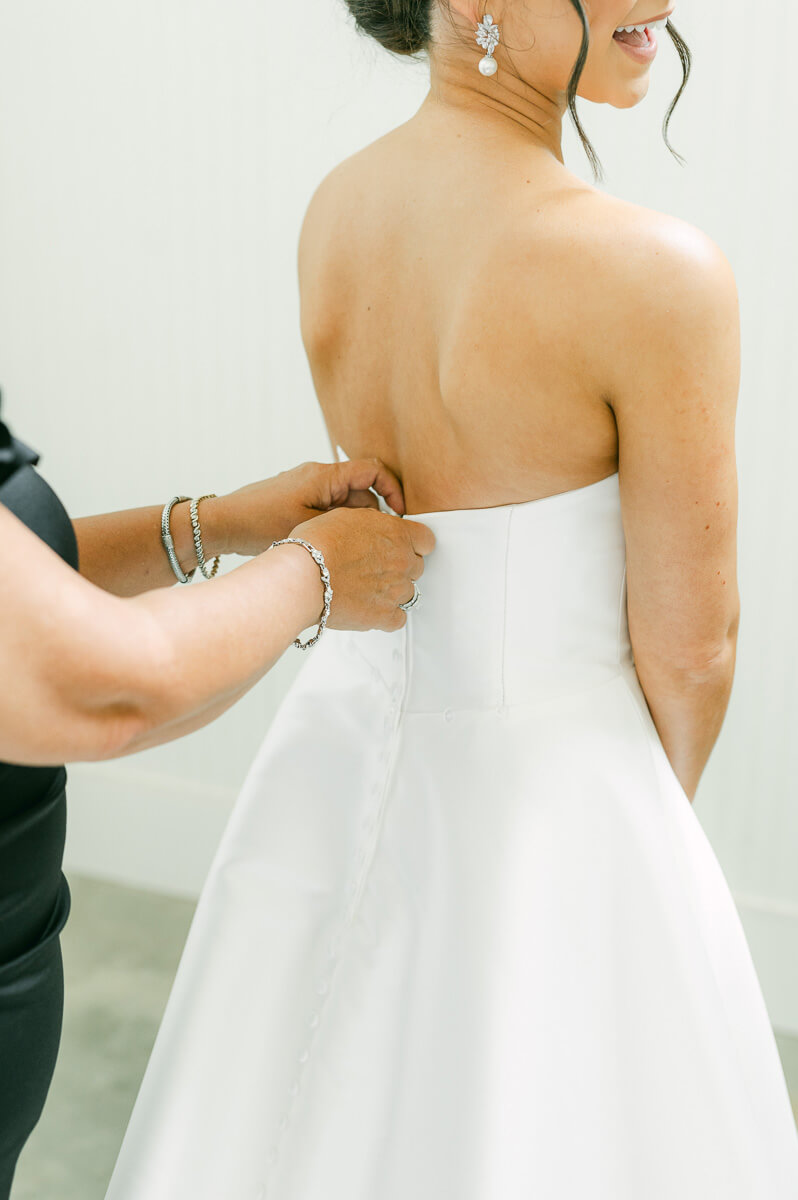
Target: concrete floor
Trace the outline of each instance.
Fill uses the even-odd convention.
[[[61,1055],[45,1113],[28,1145],[19,1166],[12,1200],[102,1200],[169,992],[194,909],[193,903],[72,877],[73,911],[64,938],[67,1001]],[[798,1120],[798,1038],[778,1037],[779,1046]]]
[[[44,1115],[22,1155],[11,1200],[103,1200],[122,1139],[163,1012],[194,909],[193,903],[71,876],[73,907],[63,938],[66,996],[64,1028],[60,1057]]]

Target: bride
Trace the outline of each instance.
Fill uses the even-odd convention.
[[[682,221],[620,201],[581,181],[563,166],[561,124],[576,95],[626,108],[644,98],[665,14],[630,0],[496,0],[489,15],[472,0],[347,0],[363,31],[398,53],[429,52],[431,91],[410,121],[340,165],[321,185],[306,215],[300,249],[303,336],[332,442],[348,457],[378,455],[402,476],[408,513],[422,514],[438,541],[405,624],[392,634],[325,632],[284,704],[247,781],[202,895],[177,980],[108,1194],[110,1200],[787,1200],[798,1195],[798,1139],[761,991],[727,884],[690,804],[723,722],[732,682],[737,628],[735,417],[739,379],[738,301],[730,265],[709,238]],[[666,28],[688,71],[690,54],[668,20]]]

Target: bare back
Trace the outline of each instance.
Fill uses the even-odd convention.
[[[380,456],[402,479],[409,514],[520,503],[589,485],[618,471],[627,564],[629,625],[636,661],[650,698],[655,673],[698,669],[727,657],[739,614],[736,568],[737,485],[734,440],[740,373],[739,307],[733,270],[718,245],[684,220],[615,199],[582,182],[520,130],[487,111],[461,113],[425,103],[412,120],[345,162],[323,181],[308,210],[299,250],[303,337],[332,443],[351,457]]]
[[[587,279],[586,243],[593,236],[600,257],[602,216],[609,200],[519,138],[471,145],[468,138],[414,119],[344,163],[327,178],[312,202],[303,232],[300,260],[303,336],[331,440],[351,457],[377,455],[403,479],[409,512],[494,505],[528,500],[591,483],[617,470],[618,442],[615,419],[599,381],[607,308],[600,274]],[[463,154],[450,153],[462,140]]]

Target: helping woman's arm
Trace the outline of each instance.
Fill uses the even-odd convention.
[[[210,721],[254,684],[302,631],[318,621],[323,599],[319,569],[304,549],[286,545],[262,554],[221,578],[189,589],[150,592],[130,600],[112,596],[79,577],[9,512],[0,505],[0,543],[15,570],[0,575],[0,678],[0,760],[36,764],[111,758],[176,738]],[[412,593],[412,580],[424,570],[421,555],[432,550],[433,536],[424,526],[376,512],[341,509],[310,520],[298,532],[325,553],[335,591],[330,625],[337,628],[398,630],[406,618],[396,605]]]
[[[227,553],[251,557],[267,549],[272,542],[286,536],[296,526],[334,507],[378,507],[372,487],[399,513],[405,512],[399,480],[377,459],[325,464],[311,462],[219,497],[202,501],[199,512],[205,560]],[[98,586],[119,596],[133,596],[150,589],[172,586],[176,581],[160,538],[162,504],[77,519],[73,522],[79,547],[81,575]],[[187,501],[173,507],[170,526],[179,563],[186,574],[190,574],[197,562]]]
[[[651,213],[636,244],[632,232],[623,250],[632,264],[634,307],[618,325],[619,343],[613,348],[617,371],[610,398],[619,436],[619,476],[627,554],[628,616],[636,669],[654,721],[674,771],[691,801],[723,723],[733,683],[740,607],[737,579],[737,483],[734,440],[740,373],[740,336],[737,291],[730,265],[715,244],[688,224]]]

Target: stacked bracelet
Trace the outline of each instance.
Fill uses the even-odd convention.
[[[161,527],[161,536],[163,545],[176,579],[182,584],[190,583],[196,572],[196,566],[189,574],[183,571],[177,556],[170,527],[171,511],[176,504],[191,500],[186,496],[177,495],[167,502],[162,512]],[[198,505],[204,499],[215,498],[215,494],[209,494],[190,501],[190,516],[198,567],[205,578],[212,579],[219,569],[220,559],[217,555],[209,568],[205,558],[198,516]]]
[[[191,501],[190,510],[190,516],[196,553],[199,568],[205,579],[212,579],[219,569],[220,557],[216,556],[210,568],[206,562],[204,555],[201,533],[198,516],[198,507],[201,501],[208,499],[216,498],[216,494],[207,494]]]
[[[176,504],[189,500],[189,497],[177,495],[172,498],[164,507],[162,514],[161,527],[161,536],[163,545],[176,578],[181,584],[190,583],[194,576],[196,568],[187,575],[182,569],[174,549],[174,542],[170,529],[170,520],[172,509]]]
[[[321,579],[324,586],[324,606],[317,631],[313,637],[304,643],[298,638],[294,640],[293,645],[297,648],[305,650],[315,645],[319,640],[326,626],[333,596],[333,591],[330,581],[330,575],[323,554],[304,539],[290,537],[273,542],[269,549],[286,544],[294,544],[302,546],[312,557],[320,569]]]

